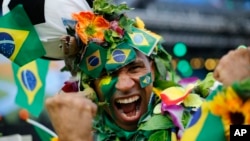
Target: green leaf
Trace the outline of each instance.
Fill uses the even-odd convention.
[[[198,94],[190,93],[184,100],[183,102],[186,108],[187,107],[191,107],[196,108],[200,107],[203,101],[202,101],[200,96]]]
[[[182,123],[184,126],[185,128],[187,126],[192,116],[190,112],[191,111],[186,110],[183,112],[182,119]]]
[[[139,130],[153,130],[164,129],[168,129],[174,126],[171,119],[167,116],[161,115],[162,114],[157,114],[155,115],[154,115],[148,120],[140,125]]]
[[[166,78],[167,76],[167,70],[166,66],[162,63],[164,62],[163,59],[162,59],[159,57],[155,57],[154,61],[155,59],[155,64],[158,72],[159,72],[161,78]]]
[[[111,0],[95,0],[93,4],[93,9],[95,13],[102,15],[109,14],[107,15],[112,15],[119,14],[126,10],[130,10],[133,8],[129,8],[126,3],[122,3],[118,5],[113,5]]]
[[[122,16],[121,18],[120,16],[119,23],[119,27],[120,25],[123,29],[124,28],[125,31],[129,33],[132,33],[132,26],[134,23],[135,22],[131,19],[130,19],[127,17],[123,15]]]
[[[175,86],[180,86],[180,85],[172,81],[162,80],[155,80],[153,84],[154,86],[155,87],[161,90],[163,90],[170,87]]]
[[[215,80],[213,76],[213,73],[211,72],[207,74],[204,80],[200,81],[198,81],[196,88],[195,86],[194,92],[198,94],[202,97],[205,98],[209,95],[210,91],[210,89],[214,84]]]
[[[175,73],[172,63],[172,56],[160,45],[162,44],[158,44],[157,47],[158,48],[152,55],[152,56],[154,59],[156,63],[155,64],[157,69],[156,74],[156,78],[159,79],[166,79],[166,77],[168,77],[172,79],[174,82],[175,80]],[[171,76],[168,76],[169,75]]]
[[[166,131],[168,130],[160,130],[162,131],[158,131],[154,133],[149,137],[149,141],[167,141],[171,138],[168,138],[172,135],[168,134],[170,133]]]
[[[249,99],[250,97],[250,86],[249,88],[250,84],[250,78],[246,78],[248,79],[242,80],[243,81],[233,83],[232,88],[233,86],[233,88],[238,94],[242,99]]]

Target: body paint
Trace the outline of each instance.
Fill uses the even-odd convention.
[[[148,73],[144,75],[139,78],[140,82],[140,84],[141,88],[145,88],[146,87],[152,83],[152,75],[150,71],[149,73]]]
[[[101,92],[104,96],[105,100],[106,101],[110,103],[110,99],[113,95],[115,93],[116,87],[115,89],[115,84],[116,84],[118,79],[119,78],[110,76],[106,76],[102,78],[99,84],[99,89],[100,87]]]

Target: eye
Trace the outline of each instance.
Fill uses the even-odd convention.
[[[139,64],[130,66],[129,71],[132,72],[137,72],[144,68],[144,65],[137,65]]]

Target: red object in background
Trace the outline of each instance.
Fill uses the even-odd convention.
[[[63,91],[66,92],[78,92],[79,90],[78,85],[78,81],[67,81],[63,84],[65,84],[62,88]]]
[[[29,117],[29,112],[25,109],[21,109],[19,112],[19,117],[23,120],[27,120]]]

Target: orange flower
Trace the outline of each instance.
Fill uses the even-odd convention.
[[[79,14],[75,13],[71,16],[77,21],[76,27],[76,31],[83,43],[87,44],[89,40],[93,40],[101,42],[105,41],[104,40],[104,31],[108,29],[109,27],[109,22],[101,16],[95,14],[91,12],[80,12]]]

